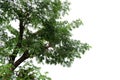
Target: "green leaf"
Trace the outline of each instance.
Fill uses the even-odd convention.
[[[87,43],[83,43],[77,40],[73,40],[72,37],[71,39],[72,35],[71,33],[74,28],[78,28],[79,26],[83,24],[81,20],[82,19],[73,20],[75,21],[70,22],[66,20],[62,19],[64,16],[68,15],[68,11],[70,10],[69,5],[71,4],[67,1],[55,0],[0,0],[0,39],[3,43],[3,44],[0,48],[0,62],[2,63],[0,67],[0,78],[2,73],[2,75],[3,80],[7,79],[6,78],[7,74],[9,79],[6,80],[14,80],[12,79],[19,80],[31,80],[29,79],[36,80],[51,80],[48,76],[47,78],[47,73],[41,74],[40,70],[34,65],[33,66],[34,62],[30,62],[28,61],[33,59],[33,60],[38,63],[48,64],[52,65],[53,63],[54,65],[61,64],[59,65],[70,67],[73,62],[76,58],[81,58],[81,54],[82,56],[90,47]],[[13,21],[17,20],[19,30],[12,26],[11,21],[15,22]]]

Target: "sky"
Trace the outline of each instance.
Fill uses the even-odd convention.
[[[118,0],[69,0],[67,1],[71,2],[71,7],[70,5],[71,10],[67,19],[72,20],[79,18],[82,20],[84,25],[77,29],[73,30],[73,38],[81,40],[82,42],[86,42],[90,44],[93,47],[88,51],[87,51],[85,55],[83,55],[81,59],[76,59],[73,64],[70,68],[60,66],[60,65],[55,66],[51,65],[45,65],[42,67],[43,71],[47,71],[49,72],[48,77],[49,75],[52,79],[53,80],[120,80],[120,48],[119,50],[120,42],[120,18],[120,1]]]

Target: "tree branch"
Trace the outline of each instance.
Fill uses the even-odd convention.
[[[19,31],[18,42],[11,56],[10,57],[10,61],[9,62],[13,64],[15,60],[15,58],[19,50],[17,49],[20,48],[21,48],[22,44],[23,35],[24,29],[23,21],[20,19],[19,27]]]
[[[28,50],[26,50],[20,58],[15,62],[14,61],[14,66],[12,70],[14,71],[21,63],[30,57],[29,52],[28,54]]]

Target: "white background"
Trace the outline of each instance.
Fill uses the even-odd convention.
[[[70,15],[68,18],[69,20],[73,20],[79,18],[81,18],[84,24],[83,26],[80,26],[80,28],[73,31],[74,35],[73,37],[76,39],[80,39],[82,42],[86,42],[90,44],[92,47],[89,52],[88,50],[85,55],[80,59],[75,61],[71,67],[69,68],[64,67],[57,65],[59,66],[52,66],[44,65],[46,66],[42,67],[43,71],[48,71],[49,73],[48,75],[54,80],[120,80],[120,0],[67,0],[71,2],[71,8]]]

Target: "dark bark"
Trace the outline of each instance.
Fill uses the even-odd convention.
[[[22,56],[15,62],[14,63],[13,65],[15,66],[12,68],[13,71],[24,61],[30,57],[30,53],[29,55],[28,50],[26,50]]]
[[[10,57],[10,61],[8,62],[13,64],[17,55],[17,54],[19,50],[18,49],[22,47],[22,42],[24,29],[23,21],[22,20],[18,20],[20,21],[19,26],[19,33],[18,42],[11,56]]]

